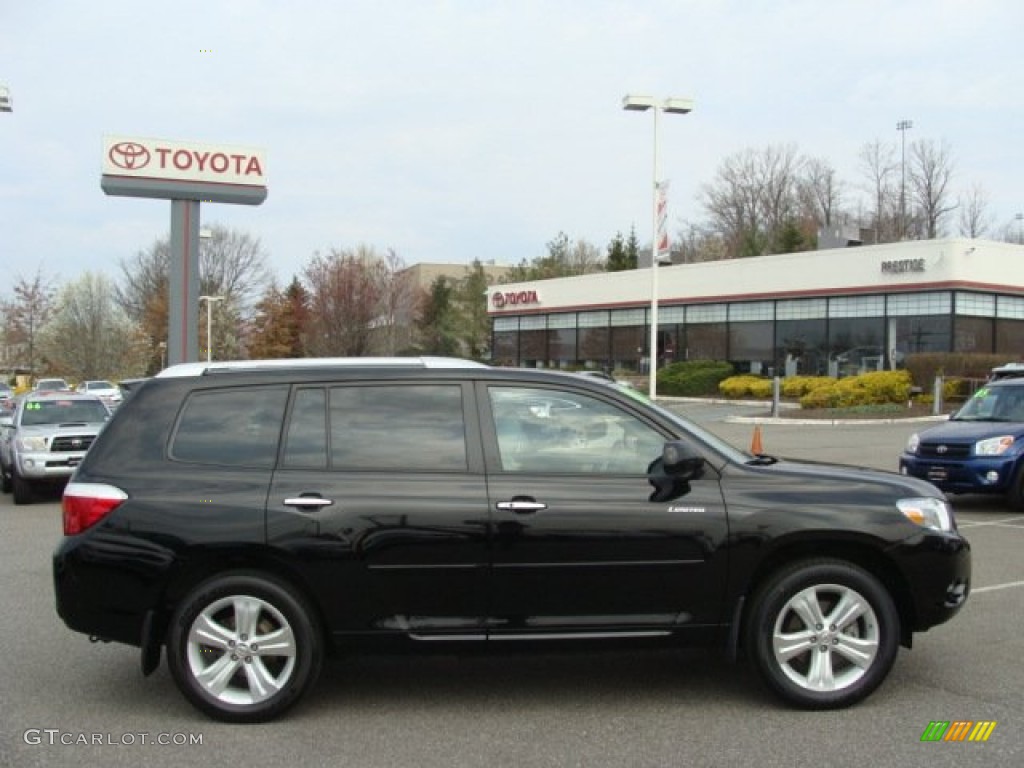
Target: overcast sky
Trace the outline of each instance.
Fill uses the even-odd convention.
[[[603,248],[616,233],[635,225],[641,241],[650,242],[653,117],[620,109],[625,93],[692,97],[695,111],[661,118],[662,176],[670,180],[669,228],[704,217],[696,196],[726,156],[781,143],[829,160],[859,198],[858,151],[875,138],[899,144],[898,120],[914,121],[906,139],[947,141],[956,163],[955,194],[980,184],[997,230],[1024,209],[1024,4],[1018,0],[555,0],[533,1],[280,0],[0,0],[0,83],[10,88],[14,113],[0,113],[0,296],[7,295],[10,277],[43,274],[64,281],[91,269],[119,278],[119,262],[168,233],[169,202],[104,196],[99,186],[103,135],[153,137],[261,147],[267,152],[268,199],[261,207],[203,204],[202,219],[243,230],[263,241],[273,273],[285,283],[318,251],[367,245],[394,250],[408,263],[489,261],[510,264],[539,256],[560,230]]]

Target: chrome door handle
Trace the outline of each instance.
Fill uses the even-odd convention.
[[[530,514],[547,509],[547,505],[545,503],[529,500],[514,500],[508,501],[497,502],[496,506],[499,511],[510,511],[517,514]]]
[[[285,498],[283,504],[287,506],[314,509],[328,506],[333,504],[332,500],[323,498],[318,496],[300,496],[302,497]]]

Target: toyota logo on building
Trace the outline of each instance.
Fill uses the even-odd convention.
[[[150,160],[150,151],[144,146],[135,142],[125,141],[111,146],[108,155],[111,162],[118,167],[127,170],[135,170],[146,167]]]
[[[495,308],[500,309],[504,307],[506,303],[503,293],[499,292],[495,292],[492,297],[492,303]]]

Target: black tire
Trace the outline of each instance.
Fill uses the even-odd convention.
[[[170,671],[179,689],[193,705],[215,719],[237,723],[263,722],[277,717],[297,702],[315,682],[319,675],[323,659],[323,641],[313,614],[304,600],[289,587],[265,575],[247,572],[222,575],[200,584],[180,604],[174,614],[168,632],[167,652]],[[239,608],[244,608],[243,626],[239,627]],[[282,645],[270,648],[271,637]]]
[[[746,645],[750,657],[768,686],[789,703],[805,709],[831,709],[849,706],[865,698],[883,682],[894,662],[899,647],[900,619],[891,595],[876,577],[847,561],[822,559],[800,562],[773,575],[754,597],[746,625]]]
[[[19,505],[32,504],[35,500],[35,493],[32,484],[27,480],[21,477],[16,471],[12,469],[12,479],[11,477],[14,504]]]

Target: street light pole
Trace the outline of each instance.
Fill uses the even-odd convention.
[[[902,120],[897,123],[897,128],[901,133],[901,184],[900,207],[900,240],[906,240],[905,194],[905,184],[906,180],[905,165],[905,141],[906,131],[913,127],[913,122],[909,120]]]
[[[198,297],[200,302],[205,301],[207,304],[207,362],[212,362],[212,303],[225,300],[223,296],[218,296],[202,295]]]
[[[658,326],[659,279],[658,268],[659,246],[659,199],[660,195],[659,168],[659,111],[675,114],[687,114],[693,110],[693,99],[681,98],[668,98],[660,100],[645,96],[628,95],[623,98],[623,109],[630,111],[642,111],[653,110],[654,117],[653,154],[653,212],[651,266],[652,275],[651,282],[650,332],[649,351],[649,395],[651,399],[656,399],[656,383],[658,352]]]

